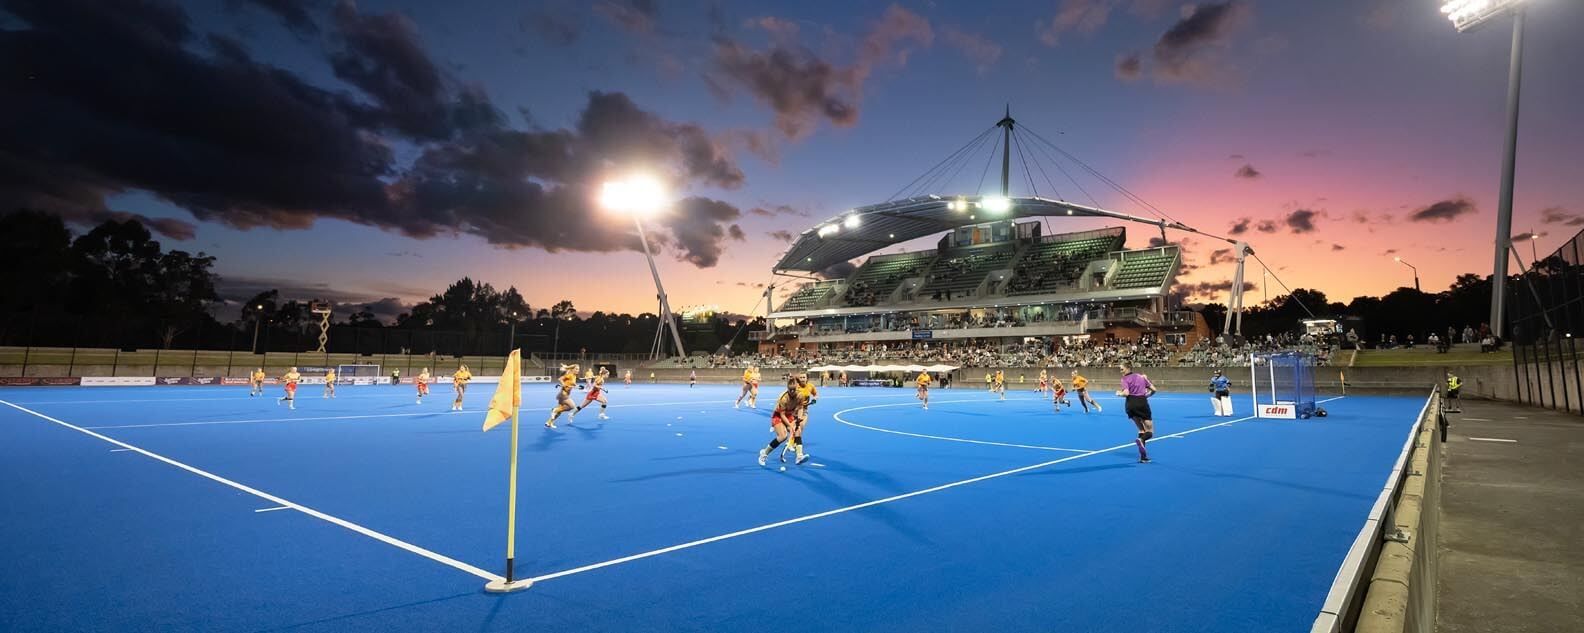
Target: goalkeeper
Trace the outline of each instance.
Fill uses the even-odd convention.
[[[1230,395],[1230,380],[1223,375],[1221,371],[1215,370],[1210,380],[1209,390],[1212,395],[1212,402],[1215,416],[1222,417],[1229,417],[1233,415],[1232,402]]]

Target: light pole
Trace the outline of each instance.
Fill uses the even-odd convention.
[[[1529,233],[1529,241],[1531,245],[1532,259],[1531,268],[1535,268],[1538,264],[1538,260],[1536,242],[1541,235],[1536,234],[1531,230]]]
[[[262,316],[262,312],[263,306],[260,304],[255,306],[255,330],[252,345],[252,353],[257,355],[257,346],[259,331],[259,326]]]
[[[1522,67],[1523,34],[1525,19],[1522,7],[1524,0],[1448,0],[1441,8],[1459,32],[1468,32],[1506,14],[1513,15],[1513,33],[1510,57],[1507,103],[1507,132],[1504,144],[1503,169],[1498,204],[1495,257],[1492,281],[1490,327],[1498,338],[1503,336],[1505,288],[1507,274],[1508,250],[1511,246],[1511,222]]]
[[[1416,267],[1405,261],[1399,257],[1394,257],[1395,261],[1404,265],[1412,269],[1413,273],[1416,291],[1420,291],[1420,283]]]
[[[639,239],[654,281],[660,306],[660,322],[657,330],[653,358],[660,358],[663,354],[663,338],[668,328],[678,356],[686,356],[685,350],[674,320],[652,253],[649,248],[641,219],[643,215],[655,213],[666,206],[666,195],[661,185],[652,178],[636,176],[623,180],[603,183],[599,201],[601,206],[607,209],[630,214],[633,218]]]
[[[511,317],[510,324],[510,330],[507,353],[510,354],[511,350],[515,348],[515,328],[518,314],[514,311],[510,313]]]

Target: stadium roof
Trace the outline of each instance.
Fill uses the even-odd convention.
[[[850,260],[896,244],[966,226],[1006,220],[1049,216],[1105,217],[1194,232],[1200,232],[1178,222],[1140,217],[1067,202],[1036,197],[1003,198],[996,196],[945,197],[928,195],[860,207],[824,221],[803,232],[775,267],[777,271],[820,271],[834,264]]]

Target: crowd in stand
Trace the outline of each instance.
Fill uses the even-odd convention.
[[[967,367],[1114,367],[1126,362],[1136,367],[1183,366],[1212,367],[1247,367],[1251,353],[1290,350],[1303,351],[1314,355],[1318,365],[1329,365],[1337,349],[1334,344],[1306,336],[1284,335],[1257,337],[1246,340],[1232,340],[1222,337],[1204,340],[1186,349],[1148,339],[1091,341],[1057,346],[1054,350],[1035,344],[998,348],[992,345],[922,346],[905,343],[894,346],[878,345],[870,349],[828,350],[801,350],[789,355],[745,354],[733,356],[721,354],[688,360],[689,365],[716,368],[792,368],[825,365],[912,364],[944,364]]]
[[[1482,323],[1477,329],[1471,325],[1465,325],[1460,332],[1455,326],[1447,326],[1444,336],[1432,330],[1422,338],[1418,339],[1411,332],[1400,338],[1395,334],[1380,333],[1378,342],[1374,345],[1376,349],[1413,349],[1420,341],[1442,353],[1448,352],[1453,345],[1460,343],[1468,345],[1478,343],[1482,352],[1496,351],[1500,346],[1500,342],[1494,335],[1488,324]],[[1350,330],[1344,337],[1350,347],[1361,349],[1366,342],[1359,337],[1355,331]]]

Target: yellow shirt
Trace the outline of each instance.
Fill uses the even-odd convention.
[[[254,382],[262,382],[266,376],[264,371],[260,370],[252,373],[251,376],[251,380]]]
[[[572,388],[576,385],[577,379],[576,374],[569,372],[562,375],[559,380],[560,387],[563,394],[568,394]]]
[[[813,399],[817,397],[817,390],[813,384],[810,383],[806,385],[801,385],[797,388],[797,392],[802,401],[802,406],[807,406]]]
[[[336,379],[335,372],[332,370],[326,372],[325,379],[326,383],[329,384],[334,383]]]
[[[916,378],[916,382],[919,387],[926,387],[933,381],[930,375],[926,373],[922,373]]]
[[[746,383],[752,382],[754,379],[754,372],[750,369],[748,369],[743,372],[742,380]]]
[[[460,385],[465,384],[471,380],[472,374],[466,370],[459,370],[452,375],[454,384]]]
[[[300,373],[296,372],[290,372],[282,376],[283,381],[288,384],[294,384],[298,382],[301,378]]]
[[[1085,389],[1088,381],[1086,378],[1080,375],[1076,375],[1071,378],[1072,385],[1074,389]]]

